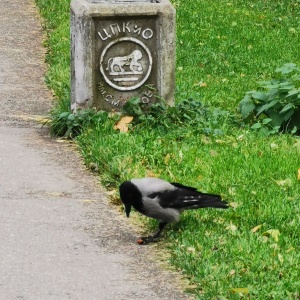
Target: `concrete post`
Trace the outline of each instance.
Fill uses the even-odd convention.
[[[111,111],[119,111],[129,98],[139,97],[146,107],[157,101],[157,96],[162,97],[171,106],[174,100],[175,78],[175,10],[168,0],[163,0],[157,3],[152,0],[72,0],[71,5],[71,109],[95,107],[102,110]]]

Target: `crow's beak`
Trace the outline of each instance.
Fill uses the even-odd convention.
[[[129,217],[131,210],[131,205],[125,205],[125,212],[127,217],[129,218]]]

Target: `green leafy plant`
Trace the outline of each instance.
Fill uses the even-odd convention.
[[[300,70],[294,63],[288,63],[277,69],[276,70],[277,77],[268,81],[259,82],[259,91],[248,91],[240,104],[240,111],[244,119],[255,123],[251,128],[262,130],[265,134],[281,131],[285,132],[300,133]]]
[[[57,136],[61,136],[69,138],[73,138],[82,133],[83,130],[88,127],[100,123],[105,123],[109,118],[109,114],[104,111],[99,111],[97,112],[94,108],[89,110],[79,110],[75,113],[69,112],[71,111],[61,113],[58,115],[54,115],[51,121],[51,126],[50,130],[52,135]]]
[[[189,128],[189,131],[200,132],[205,134],[222,135],[225,127],[233,121],[234,117],[230,112],[216,108],[211,107],[202,103],[201,101],[192,99],[184,99],[174,106],[168,106],[162,99],[153,105],[147,110],[144,109],[142,101],[138,98],[132,98],[123,106],[123,114],[134,116],[134,123],[139,126],[145,127],[155,127],[163,131],[175,130],[178,134],[178,130],[184,130]]]

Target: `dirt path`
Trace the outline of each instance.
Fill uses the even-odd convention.
[[[110,206],[95,177],[86,171],[76,151],[71,144],[59,142],[50,138],[47,129],[31,121],[35,116],[47,114],[51,106],[51,95],[44,84],[43,77],[45,70],[41,28],[38,21],[38,16],[32,0],[0,0],[0,191],[0,263],[0,299],[108,299],[189,299],[178,288],[178,278],[172,273],[162,270],[152,253],[153,246],[146,247],[135,244],[136,231],[128,225],[128,220],[114,208]]]

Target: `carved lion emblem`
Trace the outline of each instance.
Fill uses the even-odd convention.
[[[142,65],[138,62],[143,56],[141,51],[139,50],[134,50],[133,52],[126,56],[118,57],[112,57],[108,59],[107,66],[106,70],[110,70],[110,74],[112,75],[116,73],[125,73],[126,71],[125,66],[128,67],[127,72],[131,72],[134,73],[139,72],[139,73],[143,71]]]

